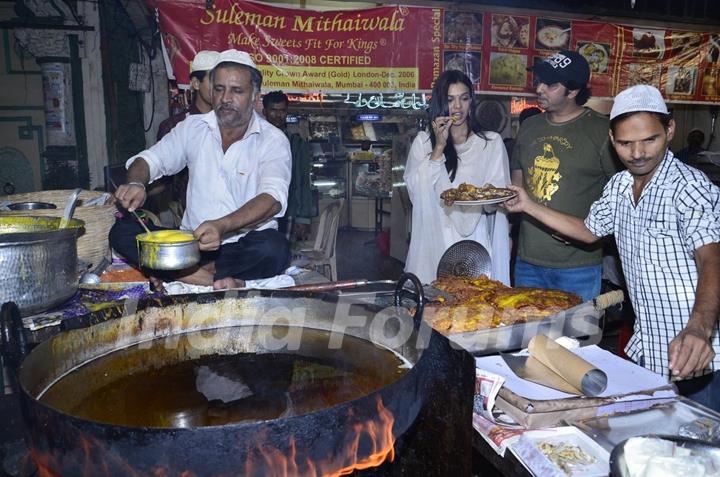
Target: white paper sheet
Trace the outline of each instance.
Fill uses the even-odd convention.
[[[585,347],[571,350],[571,351],[605,372],[608,377],[608,384],[606,389],[599,397],[608,397],[622,395],[656,389],[669,384],[664,377],[621,358],[595,345]],[[501,375],[505,378],[505,387],[518,395],[531,400],[546,400],[570,398],[577,398],[577,396],[565,393],[519,378],[507,365],[500,355],[492,355],[476,358],[476,367]],[[648,399],[647,395],[641,398]]]
[[[270,278],[253,280],[246,280],[246,285],[243,289],[279,289],[296,285],[294,280],[290,275],[282,274]],[[193,285],[177,281],[164,283],[165,292],[169,295],[173,295],[197,293],[205,293],[214,291],[212,286]]]

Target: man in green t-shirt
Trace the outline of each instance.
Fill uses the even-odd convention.
[[[599,198],[604,185],[618,169],[610,149],[608,135],[609,123],[607,118],[584,106],[591,94],[587,84],[591,75],[587,61],[578,52],[562,50],[532,67],[539,106],[546,112],[530,118],[523,123],[516,139],[512,156],[511,171],[513,184],[523,187],[533,199],[539,203],[578,217],[585,217],[592,203]],[[589,246],[569,242],[530,217],[523,216],[520,225],[517,258],[514,273],[514,285],[559,289],[575,293],[588,301],[599,294],[602,274],[602,249],[600,245]]]

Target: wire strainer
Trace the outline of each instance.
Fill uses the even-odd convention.
[[[491,258],[487,250],[478,242],[471,240],[464,240],[451,245],[444,253],[439,262],[437,270],[437,278],[451,277],[452,276],[458,277],[477,278],[483,274],[490,276],[492,267],[492,263]]]

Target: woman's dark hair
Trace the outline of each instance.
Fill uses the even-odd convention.
[[[624,120],[633,115],[641,113],[646,113],[655,116],[661,124],[666,132],[673,117],[672,114],[664,114],[655,112],[645,111],[633,111],[625,113],[621,114],[612,119],[609,124],[611,130],[615,135],[616,131],[616,127],[619,122]]]
[[[466,85],[471,97],[470,112],[469,110],[468,120],[470,131],[485,139],[482,126],[478,121],[475,115],[476,106],[472,83],[468,77],[462,72],[458,70],[446,70],[436,80],[432,92],[432,97],[428,111],[429,121],[429,131],[432,147],[434,148],[436,141],[435,135],[431,125],[435,118],[449,115],[449,107],[447,99],[450,85],[460,83]],[[458,156],[451,137],[449,137],[443,152],[445,157],[445,166],[452,182],[454,180],[458,162]]]

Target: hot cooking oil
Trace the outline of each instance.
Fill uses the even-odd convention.
[[[365,340],[344,335],[340,349],[333,345],[329,332],[303,328],[300,342],[272,350],[263,336],[277,336],[279,327],[268,327],[255,327],[252,337],[233,328],[216,330],[214,335],[206,331],[159,339],[122,349],[87,363],[65,376],[48,389],[40,399],[45,403],[74,416],[105,423],[136,427],[193,427],[255,422],[305,414],[353,400],[372,393],[396,380],[409,369],[396,353]]]

